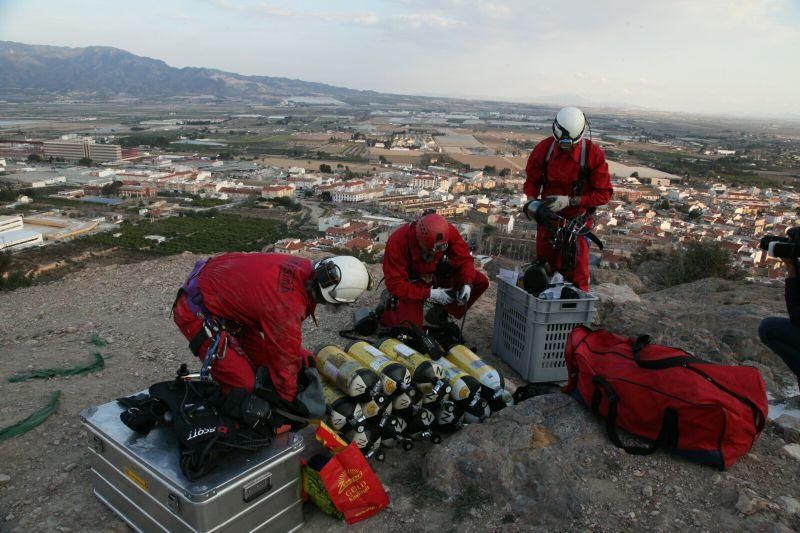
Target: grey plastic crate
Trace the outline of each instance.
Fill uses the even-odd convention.
[[[564,355],[567,338],[577,325],[590,325],[598,298],[590,295],[586,298],[563,300],[545,300],[532,296],[522,289],[499,278],[498,281],[492,351],[516,371],[528,382],[545,382],[564,381],[568,378]]]

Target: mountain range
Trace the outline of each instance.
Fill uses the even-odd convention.
[[[214,69],[190,67],[180,68],[172,67],[160,60],[139,56],[117,48],[101,46],[77,48],[25,44],[0,40],[0,98],[12,95],[30,95],[42,93],[71,94],[102,98],[125,96],[143,98],[155,98],[209,95],[220,98],[246,98],[252,100],[272,101],[293,96],[326,96],[351,102],[366,101],[381,101],[390,96],[372,91],[360,91],[323,84],[285,78],[262,76],[246,76]]]

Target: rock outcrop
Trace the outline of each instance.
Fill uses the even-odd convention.
[[[491,497],[495,512],[505,515],[522,529],[553,531],[602,531],[637,530],[660,531],[789,531],[800,526],[794,501],[798,493],[795,482],[783,475],[788,472],[800,472],[800,452],[782,450],[782,440],[769,434],[760,440],[752,453],[724,473],[660,452],[650,456],[629,455],[613,446],[606,438],[603,424],[569,395],[555,393],[536,397],[501,412],[482,424],[472,425],[449,438],[427,454],[423,474],[430,484],[457,501],[466,493],[482,492]]]

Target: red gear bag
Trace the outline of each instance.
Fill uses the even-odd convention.
[[[597,414],[606,418],[606,429],[611,442],[631,454],[645,455],[662,447],[693,461],[726,469],[749,451],[764,428],[768,404],[764,382],[758,370],[752,367],[719,365],[707,362],[677,348],[649,344],[649,337],[627,338],[602,330],[595,331],[580,325],[569,336],[565,353],[570,380],[562,391],[571,394]],[[630,446],[622,443],[616,428],[621,428],[652,443],[648,446]]]

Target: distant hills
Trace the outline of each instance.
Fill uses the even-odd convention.
[[[214,69],[189,67],[175,68],[160,60],[138,56],[117,48],[98,46],[79,48],[33,45],[4,41],[0,41],[0,98],[22,94],[34,95],[38,93],[79,94],[85,97],[106,98],[124,96],[143,98],[154,98],[192,96],[212,96],[222,98],[244,98],[252,100],[273,101],[292,96],[326,96],[354,103],[361,101],[383,101],[390,96],[371,91],[360,91],[323,84],[285,78],[261,76],[246,76]]]

